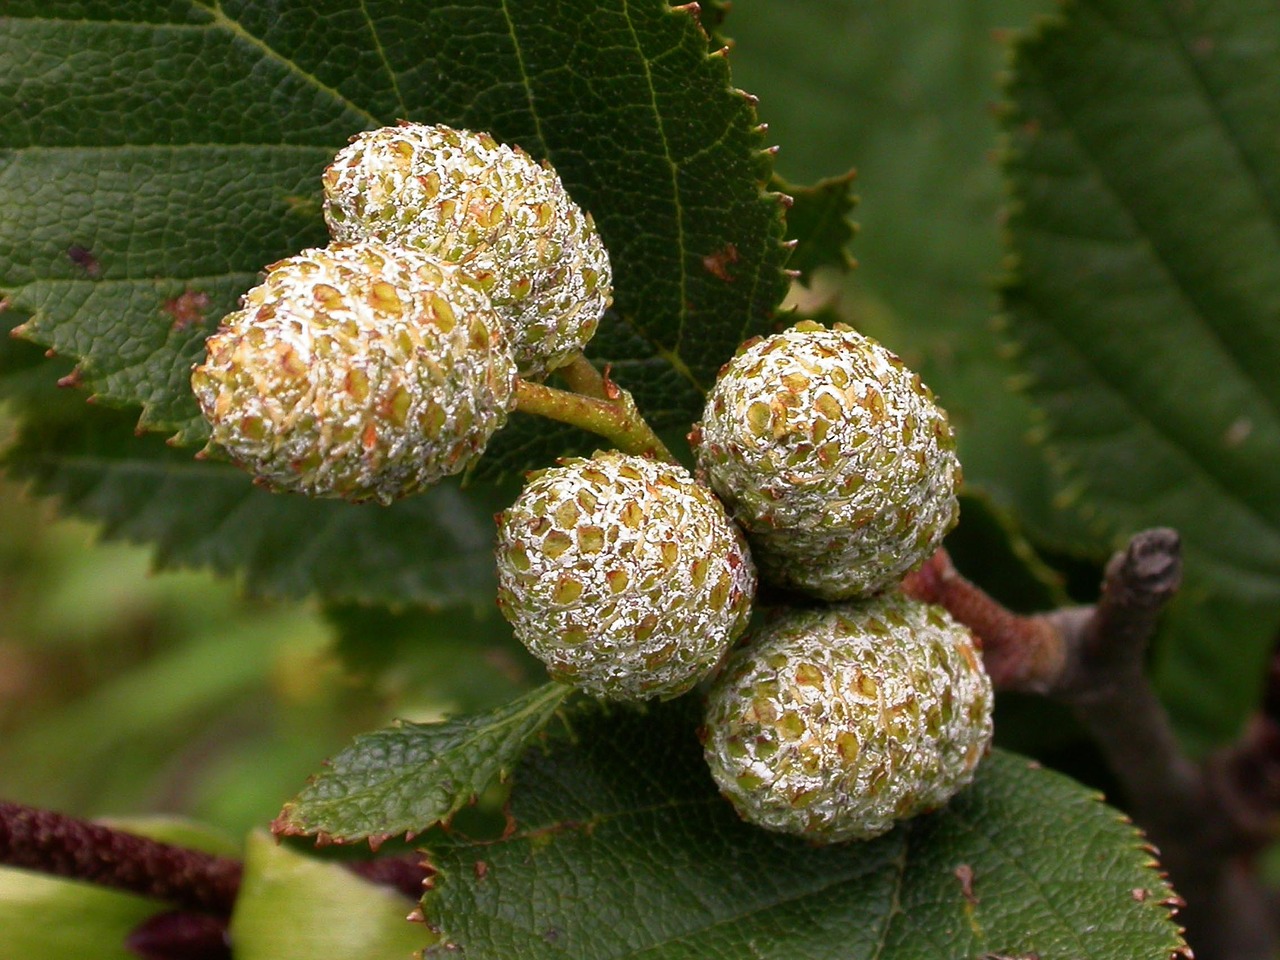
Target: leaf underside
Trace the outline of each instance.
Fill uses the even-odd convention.
[[[1009,91],[1007,172],[1013,189],[1008,239],[1013,255],[1002,301],[1033,399],[1045,413],[1048,447],[1059,473],[1060,503],[1078,506],[1083,536],[1101,548],[1139,529],[1163,524],[1180,530],[1187,554],[1186,594],[1161,659],[1166,690],[1198,686],[1196,727],[1221,736],[1235,731],[1254,701],[1239,691],[1256,690],[1280,615],[1280,338],[1280,164],[1271,133],[1280,121],[1280,9],[1262,0],[1176,4],[1114,0],[1075,0],[1059,19],[1018,43]],[[1235,633],[1229,658],[1211,622],[1251,622],[1257,627]],[[1211,614],[1197,604],[1212,593],[1217,606]]]
[[[874,842],[817,847],[743,824],[716,791],[702,761],[688,704],[678,702],[645,714],[627,710],[596,719],[574,745],[530,752],[516,772],[511,807],[516,832],[499,842],[440,841],[432,846],[432,865],[439,871],[423,902],[428,922],[442,931],[442,944],[427,956],[448,956],[459,947],[467,957],[524,960],[547,958],[690,960],[708,957],[970,960],[990,952],[1055,960],[1121,960],[1168,957],[1183,944],[1163,902],[1171,896],[1134,828],[1078,785],[1013,755],[998,753],[986,760],[975,785],[940,813],[919,819]]]

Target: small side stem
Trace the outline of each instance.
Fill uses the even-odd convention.
[[[677,462],[641,415],[629,393],[614,387],[617,394],[614,399],[601,399],[555,388],[522,379],[517,384],[517,410],[573,425],[603,437],[623,452],[640,455],[647,455],[670,462]]]
[[[610,399],[610,392],[606,379],[586,357],[582,352],[578,352],[566,363],[556,368],[554,372],[562,377],[571,391],[586,396],[604,400]]]

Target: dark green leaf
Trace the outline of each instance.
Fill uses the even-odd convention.
[[[278,836],[307,835],[329,843],[368,840],[375,845],[396,834],[415,834],[448,819],[497,778],[509,770],[531,740],[553,716],[572,688],[552,682],[490,712],[429,724],[400,722],[390,728],[357,737],[352,745],[336,756],[293,801],[287,803],[272,827]]]
[[[958,569],[1011,610],[1034,612],[1070,604],[1061,577],[1038,555],[1007,514],[994,504],[991,498],[977,492],[966,492],[960,496],[962,523],[947,536],[944,545]]]
[[[23,334],[80,361],[81,377],[105,404],[143,406],[142,425],[198,440],[204,433],[186,380],[204,338],[266,264],[325,238],[319,211],[319,172],[352,133],[403,118],[484,129],[553,162],[576,199],[594,214],[615,263],[616,304],[592,350],[660,423],[690,422],[699,412],[701,391],[740,340],[763,329],[784,292],[781,204],[761,190],[770,172],[750,100],[732,89],[725,58],[711,54],[694,9],[673,9],[663,0],[472,0],[464,5],[390,0],[284,0],[72,2],[49,6],[25,0],[7,5],[0,33],[0,286],[27,320]],[[545,465],[537,421],[521,417],[488,473]]]
[[[414,601],[426,604],[491,603],[494,592],[492,503],[477,503],[449,483],[386,508],[266,492],[252,485],[244,473],[228,465],[193,459],[192,450],[173,449],[154,436],[135,436],[131,418],[119,411],[91,411],[72,421],[32,419],[3,462],[15,475],[31,480],[39,493],[57,497],[67,510],[102,522],[106,536],[156,543],[156,562],[163,567],[206,566],[223,573],[244,570],[248,589],[261,594],[303,595],[314,591],[334,599]]]
[[[423,903],[428,920],[442,931],[441,957],[452,942],[474,960],[548,958],[686,960],[706,957],[869,960],[972,960],[987,953],[1038,955],[1043,960],[1126,960],[1169,957],[1182,943],[1164,901],[1170,894],[1131,824],[1072,782],[1012,755],[998,753],[985,761],[976,784],[942,812],[919,819],[872,843],[816,847],[743,824],[717,793],[704,767],[687,703],[642,713],[622,711],[594,720],[571,747],[531,752],[517,772],[511,806],[516,832],[495,844],[442,839],[431,851],[436,878]]]
[[[787,239],[797,243],[786,266],[799,272],[802,280],[808,283],[814,270],[827,266],[846,273],[855,264],[847,249],[856,234],[856,226],[849,218],[858,200],[851,189],[856,175],[851,171],[843,176],[826,179],[811,186],[793,185],[775,177],[774,188],[792,198],[793,202],[787,213]]]
[[[1222,634],[1206,627],[1213,617],[1173,625],[1163,651],[1165,678],[1196,675],[1199,732],[1236,730],[1254,701],[1241,695],[1241,677],[1259,676],[1280,617],[1280,319],[1280,161],[1270,134],[1280,120],[1280,9],[1264,0],[1225,0],[1187,5],[1117,0],[1084,0],[1018,45],[1009,92],[1007,169],[1015,198],[1010,219],[1011,269],[1002,297],[1027,375],[1030,395],[1047,415],[1046,438],[1059,470],[1060,502],[1074,504],[1084,518],[1078,536],[1102,547],[1144,526],[1167,525],[1180,530],[1187,553],[1187,592],[1217,595],[1228,620],[1259,625],[1231,636],[1231,668],[1205,673],[1203,663],[1225,661]],[[1194,602],[1173,612],[1196,617]]]

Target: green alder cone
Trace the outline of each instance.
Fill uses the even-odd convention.
[[[940,807],[971,780],[992,739],[992,687],[978,657],[972,635],[941,609],[892,593],[822,609],[788,612],[751,638],[726,666],[710,692],[704,731],[704,754],[716,783],[744,819],[771,830],[799,835],[822,843],[877,837],[899,821]]]
[[[341,241],[373,236],[461,265],[482,284],[507,328],[522,376],[538,376],[566,361],[590,340],[611,300],[612,273],[608,255],[592,221],[569,196],[551,166],[537,163],[519,148],[497,143],[490,135],[436,125],[404,123],[359,134],[337,155],[324,174],[325,214],[332,235]]]
[[[880,344],[841,324],[830,330],[808,321],[778,335],[748,342],[721,371],[691,436],[701,473],[747,531],[763,579],[831,601],[871,594],[890,586],[932,554],[958,519],[957,489],[962,475],[948,418],[919,377]]]
[[[499,605],[521,641],[546,664],[552,677],[608,700],[637,700],[673,697],[690,689],[716,667],[749,619],[756,583],[755,570],[743,538],[712,493],[679,466],[619,453],[598,453],[591,459],[565,459],[560,466],[533,474],[514,505],[499,515],[498,547]]]
[[[211,429],[211,444],[272,489],[347,500],[391,502],[470,466],[481,454],[491,436],[504,424],[515,399],[516,370],[504,333],[484,293],[465,272],[422,255],[372,240],[307,250],[270,266],[265,280],[244,297],[242,309],[228,315],[206,343],[206,360],[193,368],[192,387]]]

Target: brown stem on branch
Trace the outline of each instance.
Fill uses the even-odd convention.
[[[1191,762],[1178,744],[1167,715],[1145,672],[1146,651],[1161,611],[1178,588],[1181,577],[1180,543],[1175,531],[1156,528],[1139,534],[1109,562],[1097,605],[1034,616],[1015,615],[956,572],[943,551],[904,581],[903,590],[918,598],[943,605],[982,639],[984,660],[998,689],[1040,693],[1065,703],[1096,742],[1126,794],[1135,818],[1162,852],[1162,861],[1188,905],[1181,916],[1200,960],[1273,960],[1279,939],[1266,894],[1244,856],[1275,835],[1275,817],[1280,808],[1280,717],[1254,726],[1241,744],[1202,765]],[[1280,704],[1280,672],[1276,700]]]
[[[424,885],[430,874],[421,857],[409,855],[407,856],[385,857],[369,860],[348,861],[345,865],[354,873],[372,883],[393,888],[414,902],[421,900],[424,890]]]
[[[189,911],[170,911],[149,917],[131,931],[125,939],[125,947],[142,960],[232,960],[227,918]]]
[[[241,879],[241,865],[238,861],[156,841],[88,821],[12,803],[0,802],[0,864],[93,883],[162,900],[184,908],[224,916],[230,914]]]
[[[970,628],[981,642],[986,670],[997,689],[1033,693],[1046,693],[1056,684],[1065,667],[1065,652],[1058,631],[1045,618],[1020,616],[1010,611],[980,588],[963,577],[955,568],[945,550],[939,550],[920,568],[907,576],[902,585],[903,591],[918,599],[945,607],[957,621]]]

